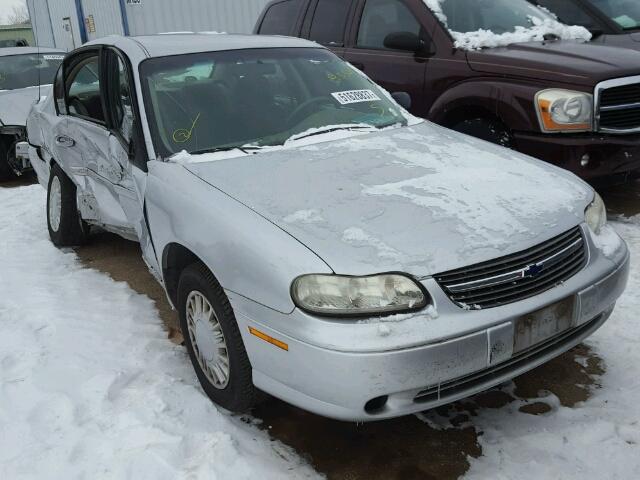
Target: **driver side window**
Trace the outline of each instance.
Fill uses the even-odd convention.
[[[390,34],[404,32],[412,33],[419,37],[421,30],[421,25],[406,5],[400,0],[367,0],[363,12],[358,34],[357,46],[361,48],[382,49],[387,49],[384,44],[385,38]]]
[[[71,73],[67,80],[67,87],[66,91],[67,105],[70,115],[76,116],[102,124],[105,122],[105,117],[102,104],[100,78],[100,64],[98,55],[90,55],[79,62],[71,68]]]

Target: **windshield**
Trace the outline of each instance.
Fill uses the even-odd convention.
[[[20,54],[22,55],[0,56],[0,90],[11,90],[25,88],[42,84],[49,84],[53,83],[56,72],[64,57],[62,54]]]
[[[589,0],[590,2],[608,16],[624,30],[631,30],[640,29],[640,2],[637,0]]]
[[[150,59],[142,63],[141,70],[144,97],[155,147],[159,156],[166,157],[183,150],[192,153],[221,149],[252,146],[256,147],[282,145],[294,136],[308,135],[338,128],[380,128],[408,122],[397,104],[389,99],[382,90],[352,67],[327,50],[312,48],[290,48],[211,52]]]
[[[531,4],[526,0],[434,0],[440,2],[441,9],[447,20],[447,25],[449,30],[462,33],[473,32],[480,30],[486,30],[499,34],[516,31],[516,27],[532,27],[545,20],[555,20],[551,15]]]

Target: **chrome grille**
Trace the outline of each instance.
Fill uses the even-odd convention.
[[[574,275],[583,268],[587,258],[587,254],[581,228],[577,227],[561,235],[528,250],[490,261],[437,275],[435,279],[452,301],[463,308],[482,309],[491,308],[519,301],[539,294],[556,286]]]
[[[631,77],[606,81],[599,84],[596,88],[596,129],[604,133],[629,133],[640,132],[640,76]]]

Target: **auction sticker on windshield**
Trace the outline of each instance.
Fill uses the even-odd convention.
[[[46,60],[64,60],[64,55],[43,55],[43,59]]]
[[[354,90],[350,91],[336,92],[331,94],[340,104],[344,105],[356,103],[378,101],[382,100],[371,90],[366,89],[364,90]]]

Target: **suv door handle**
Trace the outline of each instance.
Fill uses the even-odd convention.
[[[57,146],[66,147],[71,147],[75,146],[76,142],[71,138],[67,136],[63,135],[61,135],[56,137],[55,141]]]

